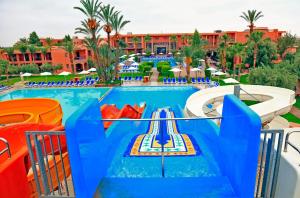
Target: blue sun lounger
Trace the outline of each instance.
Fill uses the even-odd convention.
[[[201,78],[199,76],[197,79],[197,83],[200,84],[201,84]]]
[[[169,77],[167,80],[167,84],[171,84],[171,79]]]
[[[172,78],[172,84],[176,84],[176,78]]]
[[[186,78],[183,78],[182,81],[183,84],[186,84],[187,82]]]
[[[194,85],[196,83],[196,79],[194,78],[192,78],[191,81]]]

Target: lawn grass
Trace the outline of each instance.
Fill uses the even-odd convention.
[[[300,96],[297,96],[296,99],[296,103],[294,105],[296,108],[300,109]]]
[[[292,113],[288,113],[281,116],[286,119],[290,122],[292,122],[300,124],[300,118],[299,118],[293,114]]]
[[[248,106],[254,105],[260,103],[259,101],[247,100],[241,100]]]
[[[249,84],[249,78],[248,80],[249,74],[244,74],[246,75],[241,75],[240,78],[240,83],[243,84]]]

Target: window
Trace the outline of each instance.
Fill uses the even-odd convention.
[[[66,68],[69,69],[69,64],[66,64]]]

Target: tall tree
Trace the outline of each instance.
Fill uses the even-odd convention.
[[[148,43],[152,40],[152,36],[151,38],[150,34],[147,34],[144,38],[144,39],[146,46],[146,50],[147,48],[147,43]],[[153,47],[151,42],[151,53],[153,51]]]
[[[226,57],[227,49],[229,45],[230,38],[227,34],[223,34],[225,35],[222,35],[220,40],[221,40],[220,44],[219,45],[219,49],[218,49],[220,54],[221,60],[222,71],[226,71]]]
[[[139,38],[135,36],[132,38],[132,41],[134,44],[135,53],[137,53],[137,47],[138,49],[137,45],[140,41],[140,38]]]
[[[21,44],[17,45],[17,49],[21,52],[25,61],[27,61],[25,55],[27,51],[28,47],[27,44],[23,43],[19,43]]]
[[[28,46],[28,49],[31,55],[32,61],[34,64],[35,62],[35,53],[37,49],[35,45],[32,44]]]
[[[112,31],[112,19],[114,15],[118,14],[118,11],[115,10],[115,7],[109,4],[107,5],[102,6],[100,12],[98,12],[98,16],[100,20],[104,22],[103,29],[106,33],[107,35],[107,39],[108,47],[110,48],[111,45],[110,40],[110,35]]]
[[[253,32],[248,38],[248,43],[253,45],[253,65],[254,69],[256,67],[257,59],[258,49],[259,45],[263,40],[263,34],[265,33],[261,32]]]
[[[14,49],[15,51],[14,47],[6,47],[8,48],[4,48],[4,50],[7,54],[9,59],[9,61],[13,61]]]
[[[0,77],[2,74],[3,73],[7,74],[6,75],[6,81],[8,81],[9,77],[9,72],[8,74],[9,68],[8,70],[9,66],[10,66],[8,61],[6,60],[1,60],[0,58]]]
[[[112,28],[115,32],[114,38],[116,50],[115,51],[115,77],[118,78],[118,72],[119,58],[121,50],[120,46],[119,45],[120,36],[120,32],[125,26],[126,25],[131,22],[128,20],[124,20],[124,16],[119,12],[118,12],[114,14],[111,21],[112,23]]]
[[[45,62],[46,60],[46,56],[49,48],[47,47],[40,47],[39,49],[43,55],[44,59]]]
[[[174,45],[176,50],[176,48],[177,36],[175,35],[171,35],[169,39],[170,43],[169,44],[169,48],[170,46],[169,50],[171,53],[171,46],[173,42]]]
[[[49,37],[48,36],[45,40],[46,44],[49,48],[51,48],[53,44],[53,39]]]
[[[296,35],[292,35],[291,33],[288,33],[286,34],[282,37],[278,39],[277,45],[278,47],[278,51],[282,59],[283,59],[286,53],[286,50],[291,47],[294,47],[296,45],[296,41],[297,41]]]
[[[98,11],[99,12],[100,12],[101,6],[101,2],[98,0],[80,0],[82,7],[74,7],[74,9],[78,10],[84,14],[87,19],[84,19],[81,23],[81,27],[79,27],[75,29],[75,33],[80,33],[85,35],[85,43],[93,52],[95,59],[97,71],[99,78],[100,78],[104,77],[103,70],[99,55],[98,49],[98,45],[100,42],[100,38],[99,33],[102,27],[99,25],[101,21],[97,20]]]
[[[73,62],[74,58],[73,54],[74,52],[74,46],[72,38],[68,35],[66,35],[63,40],[63,45],[64,49],[68,52],[70,62],[72,70],[72,73],[75,73],[76,72],[74,64],[74,60]]]
[[[249,10],[246,12],[242,12],[242,15],[240,17],[244,19],[245,21],[249,23],[250,33],[250,34],[253,33],[254,25],[254,24],[256,21],[264,16],[262,13],[262,11],[253,10]]]
[[[40,39],[35,31],[31,32],[33,33],[30,33],[28,40],[29,44],[34,45],[41,46],[41,44]]]
[[[185,46],[183,50],[185,58],[186,68],[187,77],[189,80],[190,74],[190,65],[192,62],[192,48],[189,46]]]
[[[240,58],[241,62],[244,60],[244,56],[245,52],[244,45],[241,43],[236,43],[231,46],[230,47],[232,55],[233,72],[233,76],[235,79],[236,71],[236,66],[240,67],[238,69],[238,75],[240,75],[240,71],[242,63],[236,64],[236,62],[235,62],[237,58]]]

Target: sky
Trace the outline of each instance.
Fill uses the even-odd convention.
[[[247,28],[247,24],[240,16],[243,10],[254,9],[262,11],[264,15],[256,24],[256,26],[263,27],[276,28],[290,32],[294,34],[300,35],[300,0],[112,0],[110,1],[101,1],[105,4],[111,4],[121,11],[126,19],[132,21],[124,29],[122,33],[132,32],[133,33],[161,33],[192,32],[196,29],[200,32],[212,32],[215,30],[221,30],[226,31],[233,30],[242,31]],[[4,47],[9,46],[16,42],[19,38],[28,37],[30,32],[35,31],[41,37],[61,38],[67,34],[74,36],[74,31],[76,27],[80,26],[80,21],[85,17],[77,10],[72,7],[80,5],[80,0],[0,0],[0,46]],[[102,36],[106,35],[102,32]],[[80,34],[76,36],[82,37]]]

